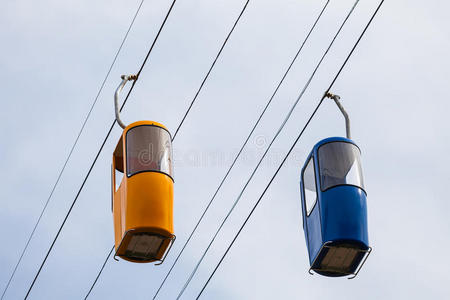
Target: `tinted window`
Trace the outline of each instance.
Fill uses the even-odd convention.
[[[307,216],[310,214],[315,205],[317,198],[316,191],[315,176],[314,165],[314,161],[312,156],[303,172],[303,182],[305,198],[305,202],[307,214]]]
[[[171,139],[170,134],[165,130],[160,127],[154,126],[143,125],[134,128],[128,131],[126,136],[127,166],[127,172],[128,176],[145,171],[153,171],[162,172],[173,178],[172,154]]]
[[[359,149],[354,144],[343,142],[330,142],[319,147],[318,154],[320,172],[321,190],[323,191],[329,188],[339,185],[352,185],[360,187],[364,190],[364,184],[363,180]]]

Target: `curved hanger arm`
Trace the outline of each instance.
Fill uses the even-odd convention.
[[[333,99],[343,115],[345,119],[346,127],[346,135],[348,139],[351,139],[350,122],[349,116],[348,114],[340,102],[340,96],[327,92],[326,97]]]
[[[121,75],[122,81],[116,90],[114,95],[115,113],[117,123],[124,129],[127,126],[121,121],[120,116],[120,111],[118,101],[119,103],[119,95],[122,90],[128,81],[134,80],[138,79],[136,75]]]

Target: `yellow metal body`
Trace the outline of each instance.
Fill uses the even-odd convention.
[[[174,233],[173,228],[173,179],[167,175],[163,173],[151,171],[140,172],[129,177],[127,175],[126,140],[127,132],[136,126],[149,125],[165,128],[162,124],[150,121],[140,121],[130,124],[125,128],[114,152],[112,169],[113,173],[112,179],[113,211],[115,238],[115,246],[116,254],[124,259],[135,262],[149,262],[161,260],[170,244]],[[131,239],[132,235],[137,233],[148,233],[160,235],[167,238],[163,242],[155,258],[151,260],[134,260],[124,255],[126,249]],[[123,176],[119,186],[116,190],[115,168],[123,171]]]

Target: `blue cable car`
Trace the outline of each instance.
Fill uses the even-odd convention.
[[[349,118],[339,101],[339,95],[326,94],[334,100],[346,118],[347,138],[335,137],[325,139],[317,143],[313,148],[306,161],[301,173],[300,183],[302,203],[303,227],[309,256],[310,266],[309,272],[313,271],[321,275],[330,277],[349,276],[355,278],[371,251],[368,239],[367,210],[367,203],[360,159],[360,149],[350,138]]]

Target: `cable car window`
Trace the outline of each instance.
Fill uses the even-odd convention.
[[[160,127],[144,125],[142,126],[138,126],[129,130],[126,135],[127,175],[131,176],[137,173],[148,171],[152,171],[161,172],[166,174],[173,178],[172,154],[171,139],[170,134],[164,129]]]
[[[123,166],[123,147],[122,138],[120,138],[120,139],[113,154],[114,163],[115,169],[114,167],[114,172],[115,190],[116,192],[119,187],[121,183],[123,176],[123,171],[124,173]]]
[[[114,172],[115,172],[114,177],[115,175],[115,191],[117,191],[120,186],[121,183],[123,178],[123,173],[117,169],[115,169]]]
[[[353,144],[345,142],[330,142],[319,147],[318,154],[320,172],[321,190],[324,191],[332,187],[340,185],[353,185],[364,189],[364,185],[360,157],[360,151],[358,147]]]
[[[303,173],[303,182],[305,198],[305,202],[307,214],[308,217],[316,203],[317,198],[316,189],[315,176],[314,165],[314,161],[313,157],[311,157]]]

